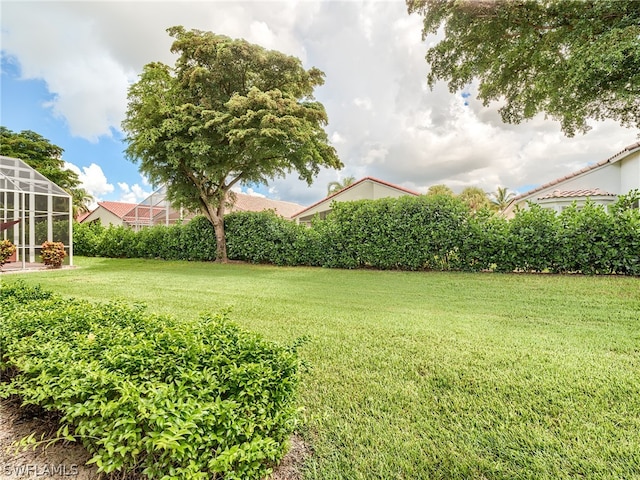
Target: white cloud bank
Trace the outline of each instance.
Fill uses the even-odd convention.
[[[78,175],[80,182],[80,186],[84,189],[98,201],[105,195],[114,192],[114,186],[108,182],[106,177],[101,167],[94,163],[87,167],[80,168],[72,163],[65,163],[65,168],[73,171]]]
[[[6,2],[2,8],[2,50],[19,60],[24,78],[43,78],[54,97],[51,107],[55,114],[65,119],[74,134],[91,140],[118,129],[126,108],[126,89],[148,61],[174,63],[169,48],[171,41],[164,29],[177,24],[239,37],[300,57],[306,67],[316,66],[326,73],[326,83],[315,92],[328,111],[330,138],[346,168],[342,172],[322,171],[311,188],[299,180],[295,174],[271,182],[269,191],[274,197],[309,204],[325,196],[327,183],[341,176],[373,176],[421,191],[436,183],[447,183],[456,190],[472,184],[492,192],[499,185],[515,190],[527,185],[543,183],[590,163],[606,158],[636,140],[637,132],[622,128],[612,122],[597,123],[589,134],[570,139],[562,135],[558,124],[540,117],[521,125],[503,125],[495,106],[485,107],[475,99],[474,86],[468,87],[466,99],[460,93],[452,94],[441,83],[431,92],[424,83],[428,70],[424,57],[429,41],[421,41],[421,17],[407,15],[404,1],[381,2],[288,1],[260,2]],[[123,198],[137,198],[145,191],[128,185],[129,191],[122,188]]]
[[[119,201],[129,203],[140,203],[152,194],[154,192],[147,190],[141,186],[137,183],[130,185],[124,182],[118,182],[119,192]],[[143,176],[141,183],[146,186],[150,186]]]

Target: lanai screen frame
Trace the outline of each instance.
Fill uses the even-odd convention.
[[[163,185],[123,216],[124,223],[136,231],[149,226],[163,225],[167,226],[190,220],[194,215],[181,208],[175,208],[167,198],[166,186]]]
[[[17,248],[17,259],[25,269],[27,263],[37,263],[43,241],[63,242],[67,254],[68,264],[73,266],[73,204],[71,196],[65,191],[21,160],[12,157],[0,156],[0,222],[4,223],[19,220],[17,224],[1,232],[0,239],[9,239]]]

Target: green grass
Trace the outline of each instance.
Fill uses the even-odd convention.
[[[284,343],[306,334],[311,340],[300,351],[312,367],[304,379],[300,402],[305,406],[301,432],[315,451],[304,472],[308,479],[486,479],[640,478],[640,280],[632,278],[566,276],[358,271],[176,262],[77,258],[79,269],[1,276],[0,282],[12,282],[20,278],[63,294],[98,301],[113,299],[147,303],[150,310],[193,318],[201,312],[231,308],[231,318],[242,326]]]

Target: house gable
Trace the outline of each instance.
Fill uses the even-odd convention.
[[[640,142],[629,146],[607,159],[560,178],[517,196],[512,200],[503,213],[507,218],[513,216],[517,207],[526,208],[527,203],[531,202],[560,211],[575,201],[582,204],[588,198],[602,205],[607,205],[614,202],[619,194],[625,194],[634,189],[640,189]]]
[[[395,198],[407,195],[418,196],[418,193],[396,185],[371,177],[366,177],[296,213],[292,218],[299,223],[310,223],[313,218],[317,215],[324,219],[331,210],[331,202],[353,201],[365,199],[373,200],[390,197]]]
[[[90,223],[99,220],[102,225],[105,226],[111,225],[118,226],[124,225],[123,217],[134,208],[135,208],[137,204],[121,202],[103,201],[105,202],[98,202],[98,206],[91,212],[79,221],[82,223]]]

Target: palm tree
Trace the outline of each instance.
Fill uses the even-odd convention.
[[[341,181],[333,181],[328,184],[328,195],[334,194],[352,184],[355,182],[355,177],[351,176],[347,176]]]
[[[471,186],[463,189],[459,196],[460,200],[467,204],[472,212],[478,212],[481,208],[490,206],[490,202],[488,197],[486,193],[482,189],[478,187]]]
[[[513,192],[508,192],[508,187],[497,187],[497,191],[492,194],[493,198],[491,200],[494,205],[496,205],[499,210],[504,210],[511,200],[515,195]]]
[[[94,201],[94,197],[88,193],[85,189],[78,187],[66,191],[72,195],[73,215],[75,219],[81,214],[85,213],[89,211],[89,204]]]
[[[442,195],[455,196],[455,195],[451,188],[444,184],[436,184],[438,185],[433,185],[428,188],[427,195]]]

